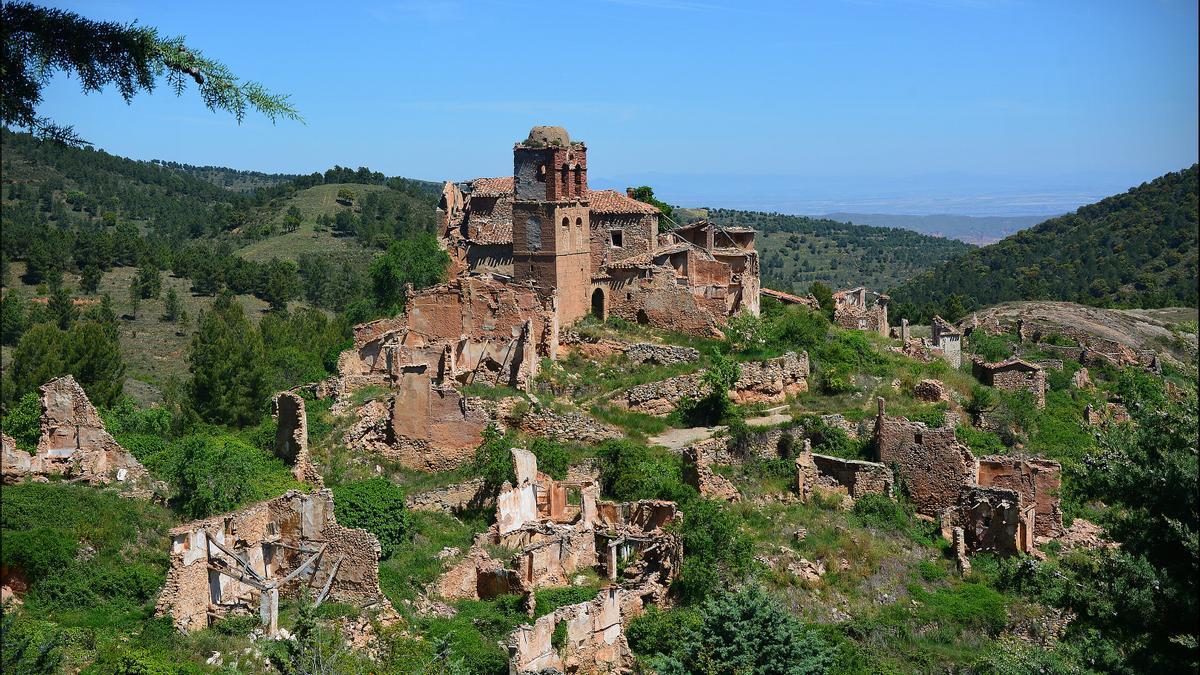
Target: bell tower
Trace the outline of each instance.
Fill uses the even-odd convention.
[[[586,146],[580,142],[572,143],[565,129],[557,126],[534,126],[526,140],[514,145],[513,265],[516,281],[532,281],[543,297],[557,296],[558,318],[564,326],[584,317],[589,310],[590,266],[590,214],[587,183]]]

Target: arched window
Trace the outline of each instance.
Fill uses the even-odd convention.
[[[569,178],[569,169],[568,165],[564,163],[561,170],[562,175],[561,180],[561,196],[571,196],[571,190]]]
[[[539,164],[537,171],[537,180],[544,183],[546,181],[547,171],[545,164]]]
[[[583,221],[581,217],[576,217],[576,246],[583,246],[585,239],[583,224]]]
[[[577,196],[583,197],[583,170],[580,164],[575,166],[574,173],[575,191]]]

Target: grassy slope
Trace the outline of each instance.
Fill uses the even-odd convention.
[[[264,261],[274,258],[297,260],[303,253],[317,253],[339,259],[347,259],[365,265],[375,252],[360,245],[354,237],[335,237],[331,231],[316,231],[316,218],[321,215],[336,216],[337,212],[350,208],[337,203],[336,196],[340,188],[348,188],[354,191],[359,199],[369,192],[385,192],[390,189],[384,186],[356,184],[325,184],[298,191],[268,208],[272,211],[265,218],[266,222],[274,223],[282,231],[283,222],[289,207],[296,206],[302,214],[302,223],[296,231],[280,234],[250,243],[237,250],[238,255],[249,260]]]
[[[109,293],[119,318],[121,351],[127,366],[126,393],[143,403],[161,400],[161,389],[172,376],[182,378],[187,376],[190,336],[200,312],[211,304],[213,297],[192,295],[190,280],[176,278],[165,272],[162,276],[163,288],[159,298],[141,301],[136,318],[130,316],[128,293],[129,285],[137,270],[132,267],[117,267],[104,274],[96,298]],[[167,288],[175,288],[190,321],[186,327],[160,320]],[[44,288],[24,284],[21,279],[25,263],[12,263],[5,284],[6,292],[17,293],[27,298],[45,296]],[[256,324],[268,307],[267,303],[250,295],[235,296],[246,310],[247,316]],[[64,284],[74,295],[78,293],[78,275],[64,274]],[[7,365],[13,348],[3,347],[3,363]]]

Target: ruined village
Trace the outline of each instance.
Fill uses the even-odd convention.
[[[286,469],[287,486],[266,499],[170,526],[165,536],[165,581],[152,592],[153,615],[183,635],[207,634],[240,620],[251,640],[235,650],[213,643],[205,667],[252,671],[276,667],[263,645],[298,644],[295,607],[334,607],[332,652],[379,663],[397,639],[429,644],[419,629],[510,598],[519,620],[495,642],[509,674],[643,672],[654,668],[639,649],[652,622],[689,607],[700,576],[712,575],[707,587],[754,585],[811,624],[844,624],[870,604],[929,603],[940,579],[976,580],[1004,566],[1120,547],[1089,515],[1103,513],[1071,487],[1083,466],[1074,451],[1045,441],[1051,424],[1092,439],[1138,427],[1117,383],[1134,376],[1161,388],[1163,406],[1196,402],[1177,375],[1195,367],[1195,335],[1180,349],[1161,349],[1073,325],[1031,304],[1014,312],[981,308],[951,322],[937,315],[924,325],[897,315],[886,292],[861,286],[804,296],[764,287],[755,229],[696,219],[677,222],[633,192],[589,188],[588,146],[560,126],[535,126],[512,147],[513,175],[447,181],[436,204],[435,235],[449,266],[437,284],[403,289],[403,311],[352,326],[352,345],[336,354],[336,372],[270,396],[269,458]],[[66,374],[39,387],[36,447],[3,435],[3,484],[71,484],[154,504],[170,504],[179,487],[148,466],[144,439],[126,449],[75,378]],[[458,544],[430,549],[431,532],[388,544],[377,533],[401,523],[340,521],[339,487],[350,477],[385,481],[404,490],[403,518],[429,518],[432,530],[469,523]],[[1010,614],[992,630],[1014,649],[1055,650],[1077,615],[1030,599],[1022,618]],[[30,589],[32,572],[5,560],[4,606],[18,607]],[[737,533],[712,533],[719,551],[696,549],[698,533],[716,527],[712,510],[738,514]],[[408,550],[428,573],[397,576],[383,562]],[[741,568],[730,562],[735,541],[747,548]],[[920,568],[918,588],[904,575],[886,569]],[[452,635],[429,652],[446,659]]]

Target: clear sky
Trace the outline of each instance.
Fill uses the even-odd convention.
[[[511,146],[536,123],[559,124],[588,144],[590,176],[596,186],[655,185],[660,196],[674,203],[821,213],[836,210],[991,214],[1060,212],[1197,161],[1197,4],[1195,0],[1065,1],[915,0],[755,2],[731,0],[632,0],[549,2],[404,0],[361,2],[174,2],[122,0],[62,1],[46,3],[104,20],[137,21],[186,40],[242,77],[290,94],[307,121],[271,123],[252,115],[239,127],[229,115],[207,112],[193,89],[177,99],[165,86],[127,106],[114,91],[83,97],[75,80],[58,77],[46,88],[44,112],[113,154],[277,172],[310,172],[338,164],[436,181],[511,173]]]

